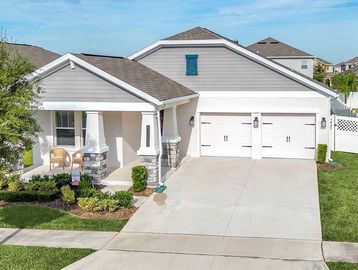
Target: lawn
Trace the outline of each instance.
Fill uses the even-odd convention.
[[[335,262],[326,262],[330,270],[358,270],[358,264],[351,263]]]
[[[29,167],[29,166],[33,165],[33,154],[32,150],[27,150],[29,151],[25,151],[23,157],[23,164],[25,168]]]
[[[358,242],[358,154],[354,154],[339,152],[332,152],[332,159],[345,167],[341,169],[327,170],[320,170],[318,174],[319,178],[320,201],[323,236],[323,240],[334,241]],[[346,268],[350,270],[354,268]]]
[[[94,252],[94,250],[88,249],[68,249],[58,248],[36,247],[15,246],[7,245],[0,245],[0,269],[5,270],[54,270],[61,269],[66,266]]]
[[[11,228],[22,228],[45,229],[83,230],[104,231],[119,231],[123,228],[127,221],[126,219],[109,219],[81,218],[53,208],[33,205],[13,205],[8,207],[0,208],[0,227]]]

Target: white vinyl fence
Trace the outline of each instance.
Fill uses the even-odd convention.
[[[332,115],[331,121],[332,140],[331,147],[333,151],[341,151],[345,152],[358,153],[358,117],[348,117],[344,116]]]

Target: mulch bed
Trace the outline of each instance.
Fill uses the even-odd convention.
[[[326,163],[317,163],[317,169],[320,170],[330,170],[339,169],[343,168],[343,166],[337,163],[328,162]]]
[[[135,213],[138,208],[134,207],[130,208],[121,208],[114,212],[99,211],[97,212],[87,212],[83,210],[76,204],[71,205],[65,204],[62,200],[58,199],[53,201],[47,202],[10,202],[0,201],[0,207],[8,207],[12,205],[35,205],[44,206],[57,209],[68,213],[76,216],[90,218],[113,219],[128,219]]]
[[[133,187],[132,187],[127,191],[133,194],[135,196],[143,196],[148,197],[152,195],[155,189],[156,188],[151,188],[147,187],[144,191],[139,192],[135,192],[133,191]]]

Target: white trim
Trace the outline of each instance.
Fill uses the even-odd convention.
[[[275,108],[253,107],[242,107],[233,109],[233,107],[223,108],[219,109],[215,108],[204,108],[206,107],[198,109],[198,112],[203,113],[250,113],[250,114],[254,112],[259,113],[319,113],[319,109],[315,108],[287,108],[281,107]]]
[[[272,59],[315,59],[315,57],[313,56],[267,56],[267,58]]]
[[[128,59],[132,60],[136,60],[142,56],[150,53],[151,52],[164,46],[176,46],[180,45],[185,46],[191,45],[200,46],[225,46],[238,53],[245,55],[253,60],[273,69],[274,70],[304,84],[317,90],[329,96],[335,97],[339,95],[332,90],[329,89],[303,76],[292,71],[287,68],[280,65],[268,59],[250,51],[247,49],[224,39],[214,39],[210,40],[161,40],[152,44],[136,53],[129,56]]]
[[[306,97],[322,97],[322,95],[314,91],[200,91],[200,97],[297,97],[301,98]]]
[[[41,107],[40,105],[40,110],[60,110],[67,111],[65,110],[74,111],[89,111],[93,110],[98,111],[151,111],[155,110],[154,106],[148,103],[144,102],[132,102],[134,103],[128,102],[42,102]]]

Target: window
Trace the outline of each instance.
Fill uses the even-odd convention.
[[[194,76],[198,75],[198,67],[197,63],[198,55],[194,54],[189,54],[191,55],[186,55],[186,75],[189,76]]]
[[[86,143],[86,120],[87,116],[86,112],[82,112],[82,137],[83,145],[87,144]]]
[[[341,65],[341,70],[342,72],[346,71],[346,65]]]
[[[305,61],[301,61],[301,69],[308,69],[308,61],[304,60]]]
[[[75,135],[74,116],[74,112],[72,111],[57,111],[55,112],[56,122],[56,137],[57,145],[68,146],[74,146],[75,144]]]

